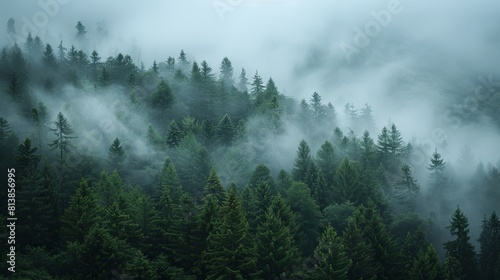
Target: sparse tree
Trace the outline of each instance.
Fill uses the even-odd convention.
[[[73,136],[73,131],[70,124],[60,111],[55,122],[53,123],[55,127],[50,129],[53,131],[57,138],[52,141],[49,145],[53,150],[58,148],[60,155],[59,160],[63,166],[66,162],[66,158],[71,152],[71,146],[72,148],[71,139],[77,138]]]

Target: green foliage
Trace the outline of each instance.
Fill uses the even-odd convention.
[[[420,191],[420,187],[417,182],[414,178],[412,174],[411,168],[408,164],[403,164],[400,171],[400,179],[395,183],[396,197],[402,205],[404,205],[407,209],[411,210],[415,210],[416,204],[416,199],[418,198]]]
[[[226,113],[219,123],[216,130],[216,135],[218,140],[221,144],[225,146],[229,146],[235,138],[236,134],[235,128],[230,118]]]
[[[458,206],[453,214],[450,222],[450,226],[446,227],[450,230],[451,235],[456,237],[455,239],[444,243],[443,246],[447,251],[447,255],[457,260],[459,265],[462,276],[465,279],[475,279],[477,273],[476,256],[474,246],[470,242],[468,219]]]
[[[346,254],[342,240],[337,234],[333,227],[328,226],[323,233],[318,245],[314,252],[314,258],[316,262],[310,276],[310,279],[316,279],[320,280],[325,279],[341,279],[348,280],[348,271],[352,265],[352,261]]]
[[[85,179],[82,179],[75,193],[70,199],[69,204],[61,218],[61,236],[65,241],[74,242],[72,241],[83,242],[86,235],[89,231],[100,219],[96,200],[92,191],[89,187]]]
[[[416,280],[426,280],[443,279],[443,271],[439,261],[437,253],[433,245],[428,245],[427,251],[421,251],[417,254],[416,259],[412,267],[409,275],[409,279]]]
[[[242,279],[249,278],[257,272],[256,267],[256,253],[251,243],[250,237],[248,234],[249,227],[239,200],[237,196],[234,188],[230,188],[226,200],[221,207],[221,224],[211,232],[207,240],[207,248],[203,253],[203,259],[206,266],[208,275],[206,279]]]
[[[217,202],[220,206],[226,197],[226,193],[225,189],[220,180],[215,169],[212,169],[208,178],[207,183],[204,190],[204,195],[205,199],[209,196],[211,196],[216,199]]]
[[[56,121],[53,123],[55,127],[51,129],[56,137],[49,145],[53,150],[58,148],[60,155],[59,159],[61,164],[65,164],[67,156],[71,153],[70,147],[72,147],[71,140],[77,137],[72,136],[73,132],[71,126],[67,120],[61,112],[59,112]]]
[[[300,255],[293,236],[290,229],[281,219],[281,209],[270,207],[266,212],[262,222],[257,226],[256,241],[256,247],[258,254],[257,267],[262,270],[260,276],[264,279],[272,279],[289,278],[294,267],[300,263]]]
[[[125,152],[118,138],[115,138],[115,139],[108,149],[108,163],[111,168],[112,169],[121,170],[123,163],[125,159]]]
[[[480,246],[479,263],[481,274],[481,278],[486,279],[495,279],[500,277],[500,271],[497,270],[500,259],[500,221],[498,217],[494,211],[488,220],[485,216],[485,219],[483,220],[482,229],[479,239]]]
[[[309,165],[312,160],[310,153],[310,148],[306,141],[302,139],[297,150],[297,154],[292,172],[292,176],[294,180],[302,182],[306,182],[307,178],[307,172]]]
[[[335,181],[336,183],[333,190],[334,196],[335,201],[340,204],[350,201],[357,205],[361,204],[367,200],[366,193],[360,179],[359,174],[357,167],[354,162],[345,157],[340,164],[336,172]]]
[[[352,202],[346,202],[341,204],[332,204],[323,209],[323,224],[329,225],[338,230],[338,232],[342,232],[347,228],[348,218],[352,215],[356,208]]]
[[[173,148],[178,147],[182,139],[183,135],[183,134],[181,130],[178,126],[174,119],[169,123],[168,130],[166,140],[167,145],[171,148]]]
[[[170,86],[166,81],[162,79],[158,84],[153,92],[151,96],[151,103],[153,107],[159,109],[164,110],[170,107],[173,103],[175,99],[175,97],[172,90]]]
[[[305,184],[294,182],[286,194],[286,199],[292,211],[295,215],[295,221],[298,227],[297,232],[297,242],[303,256],[307,256],[312,253],[316,245],[317,240],[320,236],[321,218],[321,213],[318,206],[312,197],[309,189]]]

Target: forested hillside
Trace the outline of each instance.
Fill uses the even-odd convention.
[[[299,100],[281,92],[271,77],[260,77],[258,70],[235,67],[227,56],[217,64],[193,59],[187,47],[178,54],[141,63],[119,49],[113,56],[103,57],[104,50],[90,48],[92,43],[83,22],[75,25],[74,46],[65,41],[45,42],[43,37],[29,35],[24,42],[3,43],[0,58],[0,168],[5,183],[10,169],[15,187],[1,187],[1,198],[15,197],[16,234],[15,243],[15,274],[7,271],[10,245],[2,242],[2,279],[500,279],[500,220],[495,212],[500,210],[500,163],[491,163],[475,157],[470,148],[464,146],[459,162],[450,163],[441,151],[447,145],[428,147],[411,139],[412,131],[399,130],[397,118],[383,126],[376,125],[370,104],[357,108],[351,103],[336,105],[324,101],[322,93],[311,91],[308,99]],[[499,108],[491,101],[474,113],[477,118],[489,116],[497,125]],[[13,215],[5,205],[1,213],[3,222]],[[7,24],[10,34],[17,32],[12,18]],[[2,226],[2,241],[8,238],[9,228]]]

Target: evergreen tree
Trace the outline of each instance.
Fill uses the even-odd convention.
[[[316,155],[316,162],[318,166],[322,172],[325,178],[326,182],[329,186],[334,185],[336,156],[334,147],[332,143],[326,140],[321,146]]]
[[[252,96],[255,98],[260,95],[264,92],[264,86],[262,78],[259,75],[257,70],[254,76],[252,84],[251,82],[252,87],[251,92]]]
[[[224,57],[221,63],[220,68],[220,79],[222,82],[225,88],[230,88],[232,87],[234,83],[233,76],[233,68],[230,60],[226,57]]]
[[[488,220],[485,216],[485,219],[483,220],[482,229],[479,239],[480,246],[479,263],[481,274],[481,279],[496,279],[500,277],[500,272],[496,269],[500,260],[500,221],[498,217],[494,211]]]
[[[287,201],[291,209],[295,214],[295,220],[298,227],[297,232],[297,242],[303,256],[307,256],[311,254],[316,246],[317,239],[320,237],[320,223],[321,213],[318,206],[312,197],[309,189],[305,184],[294,182],[286,194]]]
[[[110,165],[111,169],[115,169],[120,170],[125,159],[125,152],[118,138],[115,138],[115,139],[108,149],[108,164]]]
[[[167,157],[160,172],[157,177],[157,181],[154,196],[156,202],[160,205],[159,209],[162,209],[162,207],[166,207],[171,209],[171,205],[172,201],[178,203],[180,197],[182,192],[182,187],[175,167],[171,159]]]
[[[393,168],[394,169],[398,168],[398,159],[404,152],[403,139],[402,141],[401,133],[397,128],[395,124],[393,123],[391,127],[391,129],[389,133],[389,152],[391,156],[392,160],[392,164],[391,164]]]
[[[328,226],[323,233],[318,245],[314,252],[314,258],[316,262],[310,276],[310,279],[316,279],[320,280],[327,279],[341,279],[348,280],[348,271],[352,265],[352,260],[347,256],[342,240],[331,226]]]
[[[396,192],[396,196],[399,200],[401,204],[405,205],[409,210],[414,211],[416,204],[416,199],[418,196],[420,191],[420,187],[418,184],[416,179],[414,179],[410,166],[405,164],[401,167],[400,174],[401,178],[395,183]]]
[[[224,201],[226,197],[226,193],[223,185],[219,178],[215,169],[212,169],[208,178],[206,186],[204,190],[204,195],[205,199],[208,196],[213,196],[216,200],[219,205],[221,205],[223,201]]]
[[[363,235],[374,250],[375,261],[380,264],[381,269],[377,275],[377,278],[386,279],[406,279],[403,264],[402,255],[399,247],[387,230],[374,204],[370,202],[367,207],[360,205],[353,215],[353,218],[361,230],[362,228]]]
[[[441,204],[441,208],[445,210],[448,209],[448,203],[446,198],[447,182],[447,178],[444,172],[446,165],[446,163],[439,153],[435,150],[431,158],[431,162],[427,169],[431,172],[430,175],[430,192],[431,198],[436,208]]]
[[[104,88],[110,85],[111,83],[111,75],[106,68],[107,67],[103,67],[101,72],[98,78],[99,85]]]
[[[468,219],[458,206],[453,214],[450,222],[450,226],[447,227],[452,235],[456,237],[455,240],[449,241],[444,243],[443,246],[447,251],[447,255],[451,256],[457,260],[460,266],[464,279],[476,279],[477,274],[476,259],[476,254],[473,246],[470,242]]]
[[[369,197],[366,197],[367,193],[364,189],[364,187],[361,182],[359,172],[354,162],[350,161],[346,156],[340,164],[336,172],[335,180],[336,184],[334,186],[333,191],[335,200],[339,203],[344,203],[348,201],[353,202],[356,206],[366,201]]]
[[[377,148],[379,157],[382,162],[386,168],[389,168],[389,163],[391,148],[391,144],[390,133],[386,127],[384,126],[381,132],[378,136]]]
[[[166,140],[167,144],[170,148],[173,148],[178,147],[182,139],[183,135],[182,131],[181,130],[178,126],[174,119],[169,123]]]
[[[252,173],[249,180],[248,185],[250,189],[254,189],[255,188],[262,184],[266,184],[269,186],[270,190],[274,195],[275,191],[275,183],[271,175],[271,172],[267,166],[263,164],[258,164]]]
[[[71,149],[72,145],[70,141],[76,137],[72,136],[73,132],[71,126],[67,120],[60,111],[56,120],[53,124],[54,124],[55,128],[51,128],[51,131],[53,131],[57,138],[52,141],[49,145],[53,150],[58,148],[60,156],[59,158],[61,165],[65,164],[67,156],[71,153]]]
[[[347,257],[352,260],[352,264],[347,273],[348,279],[377,279],[377,275],[379,275],[382,270],[381,264],[377,262],[374,250],[371,243],[365,238],[355,219],[349,218],[347,227],[342,236],[344,246]]]
[[[152,94],[151,99],[151,103],[154,108],[163,109],[163,110],[171,106],[173,103],[175,99],[174,95],[171,88],[167,82],[166,82],[162,79],[158,84]]]
[[[250,236],[248,234],[249,227],[243,212],[241,205],[234,188],[230,188],[226,199],[221,208],[221,222],[217,228],[209,235],[207,242],[207,248],[203,253],[203,259],[206,265],[208,274],[206,279],[248,279],[253,277],[257,271],[255,263],[256,261],[256,253],[251,244]]]
[[[216,132],[217,137],[220,143],[226,146],[230,146],[232,142],[235,137],[236,133],[234,126],[229,115],[225,114],[224,116],[219,123]]]
[[[312,159],[310,154],[310,150],[309,146],[305,140],[301,140],[297,152],[297,156],[295,160],[294,167],[292,171],[292,175],[293,179],[297,181],[306,182],[307,178],[307,170],[310,163]]]
[[[65,241],[74,241],[83,242],[86,235],[89,231],[99,220],[99,213],[96,200],[94,195],[85,179],[82,179],[75,193],[71,198],[69,204],[61,218],[61,235]]]
[[[238,90],[243,93],[248,91],[247,87],[248,81],[248,79],[246,77],[246,72],[244,68],[242,68],[241,73],[239,77]]]
[[[54,69],[57,65],[57,59],[55,56],[54,51],[50,44],[47,44],[45,50],[43,54],[43,60],[44,64],[46,67]]]
[[[262,270],[259,276],[265,279],[278,279],[289,278],[293,267],[299,264],[300,260],[299,252],[292,234],[288,228],[279,217],[279,213],[275,213],[273,208],[268,208],[262,223],[258,226],[256,235],[257,251],[258,252],[257,267]]]
[[[421,251],[416,255],[414,263],[410,271],[409,275],[409,279],[416,280],[425,280],[444,279],[444,272],[441,267],[437,253],[433,245],[429,244],[426,252]]]
[[[106,227],[109,233],[115,238],[124,242],[128,245],[133,245],[134,247],[138,247],[142,244],[143,240],[143,235],[141,231],[141,227],[136,223],[133,220],[125,211],[128,210],[128,205],[123,201],[118,201],[116,200],[104,210],[104,217],[102,225]]]
[[[365,130],[365,131],[361,140],[360,144],[361,152],[361,156],[360,160],[362,169],[365,170],[375,169],[375,164],[377,148],[374,143],[372,138],[370,136],[369,132]]]

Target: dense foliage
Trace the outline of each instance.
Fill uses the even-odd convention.
[[[353,129],[342,129],[333,104],[323,104],[320,94],[314,92],[309,100],[299,101],[281,94],[272,78],[265,82],[258,72],[249,79],[244,68],[236,79],[230,59],[223,57],[218,75],[206,62],[190,61],[183,50],[177,59],[171,57],[147,69],[137,66],[130,56],[119,53],[102,61],[98,50],[80,50],[61,41],[56,47],[30,36],[25,42],[4,47],[0,54],[0,96],[3,102],[0,120],[0,169],[16,168],[17,214],[19,218],[16,273],[7,275],[6,262],[2,261],[2,275],[11,279],[494,279],[500,278],[500,223],[495,211],[500,200],[500,174],[497,167],[480,165],[469,181],[472,202],[477,204],[476,211],[485,216],[478,242],[470,235],[468,217],[456,204],[460,200],[452,196],[454,182],[445,160],[437,150],[429,156],[424,174],[430,180],[419,183],[410,158],[415,147],[403,141],[402,133],[393,122],[376,133],[369,104],[358,113],[351,103],[343,110]],[[296,149],[296,155],[284,155],[284,143],[292,141]],[[76,37],[86,37],[85,25],[78,21]],[[289,139],[291,129],[301,131],[304,139]],[[1,198],[7,197],[6,189],[2,188]],[[424,184],[430,191],[420,191]],[[1,252],[8,251],[3,242]]]

